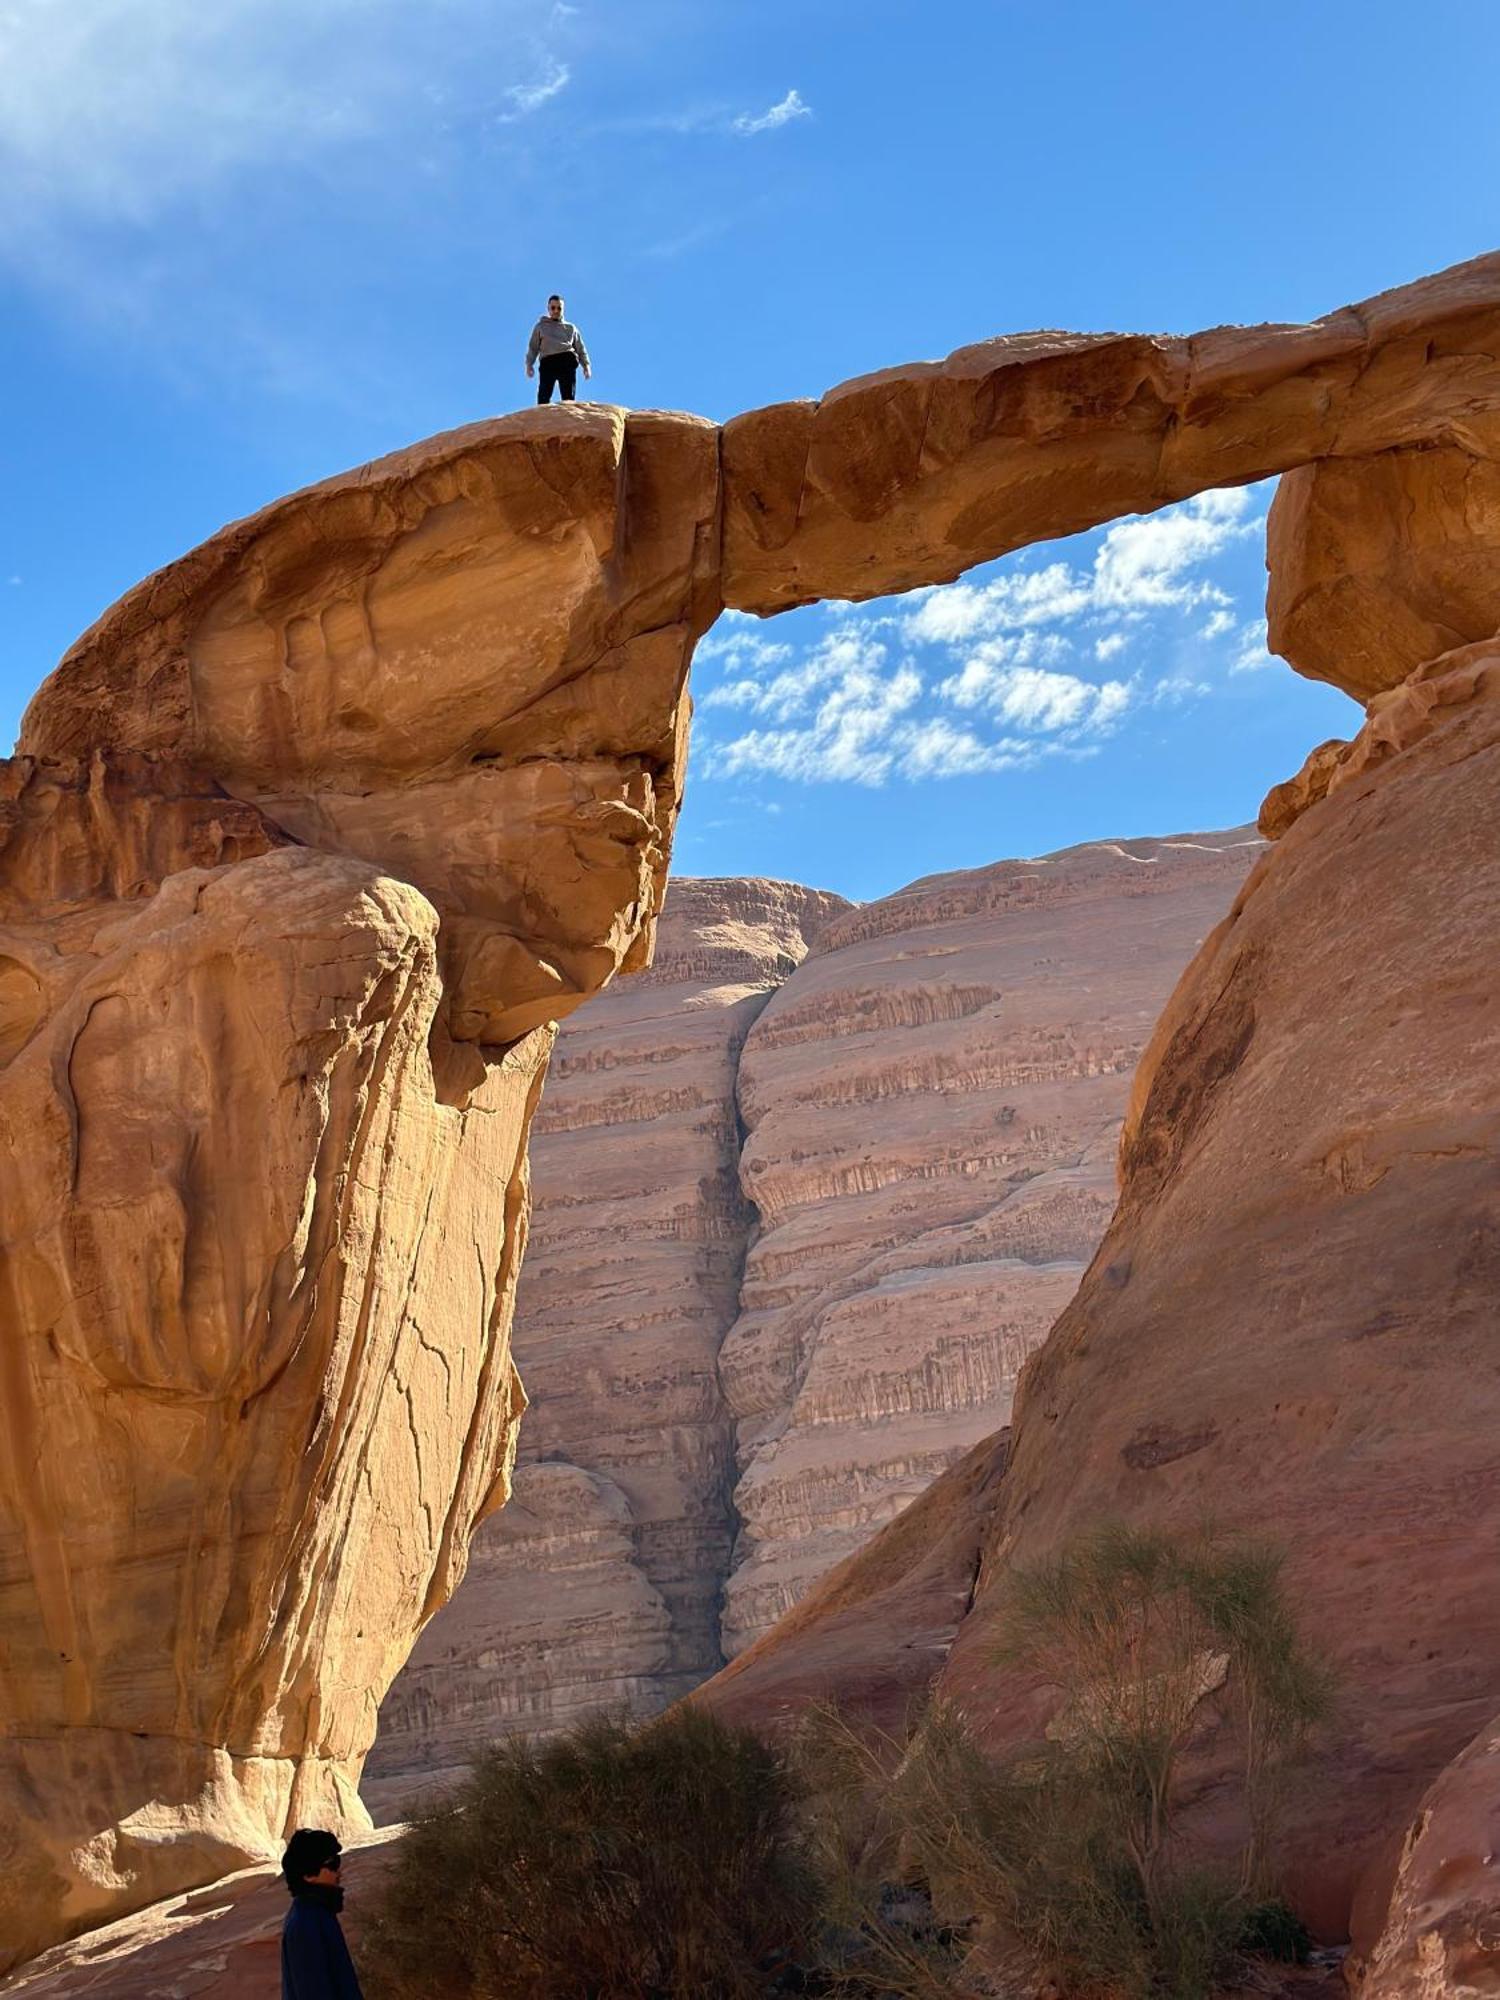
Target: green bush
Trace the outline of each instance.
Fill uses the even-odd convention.
[[[775,1990],[775,1967],[801,1950],[816,1918],[816,1889],[804,1852],[797,1787],[783,1758],[756,1736],[694,1708],[680,1708],[636,1730],[612,1720],[591,1721],[561,1739],[505,1742],[484,1753],[452,1802],[421,1817],[401,1844],[392,1879],[372,1920],[365,1953],[372,2000],[607,2000],[746,2000]]]
[[[825,1713],[804,1726],[800,1750],[814,1817],[814,1853],[844,1922],[865,1941],[864,1963],[881,1968],[888,1991],[919,2000],[940,1991],[964,1958],[888,1922],[882,1913],[883,1886],[896,1876],[925,1885],[943,1914],[978,1917],[989,1941],[1008,1937],[1067,1993],[1124,1995],[1133,2000],[1202,2000],[1244,1955],[1305,1956],[1307,1934],[1271,1895],[1272,1853],[1283,1780],[1329,1697],[1325,1678],[1309,1659],[1284,1598],[1275,1553],[1206,1533],[1184,1538],[1109,1527],[1072,1544],[1053,1561],[1014,1573],[1003,1613],[1004,1659],[1053,1691],[1056,1709],[1045,1740],[1003,1760],[981,1750],[955,1709],[936,1706],[904,1740],[881,1739]],[[1217,1871],[1190,1864],[1179,1822],[1183,1754],[1210,1715],[1234,1740],[1247,1838],[1236,1865]]]
[[[1068,1994],[1124,2000],[1203,2000],[1243,1956],[1305,1957],[1307,1934],[1274,1895],[1273,1845],[1283,1782],[1329,1693],[1295,1629],[1274,1553],[1239,1542],[1107,1528],[1010,1578],[1004,1658],[1056,1697],[1046,1739],[1004,1759],[982,1750],[956,1711],[937,1705],[899,1739],[814,1711],[785,1751],[696,1709],[679,1709],[639,1728],[598,1720],[550,1742],[511,1741],[486,1752],[453,1802],[421,1818],[402,1844],[364,1955],[372,2000],[741,2000],[797,1991],[860,2000],[933,2000],[976,1991],[973,1978],[1001,1941]],[[1210,1720],[1235,1743],[1246,1838],[1235,1865],[1215,1872],[1192,1863],[1180,1820],[1184,1753]]]
[[[1254,1905],[1244,1912],[1238,1939],[1238,1948],[1243,1953],[1284,1963],[1306,1964],[1310,1956],[1313,1941],[1306,1927],[1285,1902],[1277,1897]]]

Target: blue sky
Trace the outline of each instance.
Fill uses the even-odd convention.
[[[6,387],[5,501],[0,507],[0,736],[63,647],[136,578],[275,494],[433,431],[524,403],[523,340],[547,290],[562,288],[593,349],[600,398],[726,415],[874,368],[1027,326],[1187,330],[1224,321],[1303,318],[1493,246],[1500,140],[1493,111],[1500,14],[1487,0],[1197,0],[1007,0],[945,9],[879,0],[576,0],[5,0],[0,17],[0,371]],[[690,871],[783,873],[866,896],[928,872],[1093,837],[1235,822],[1320,739],[1356,725],[1353,706],[1264,659],[1259,628],[1266,491],[1257,489],[1011,558],[944,594],[718,627],[697,670],[700,722],[678,863]]]

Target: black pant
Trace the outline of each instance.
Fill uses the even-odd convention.
[[[576,385],[578,362],[574,354],[543,355],[540,359],[540,376],[537,401],[540,405],[551,402],[554,384],[560,389],[561,401],[572,401],[576,399]]]

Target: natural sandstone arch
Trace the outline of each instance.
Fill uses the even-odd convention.
[[[680,792],[690,648],[724,604],[767,612],[818,596],[863,597],[945,579],[1012,547],[1290,467],[1431,447],[1477,459],[1500,406],[1500,258],[1485,259],[1303,328],[1224,329],[1188,340],[1022,335],[714,427],[692,418],[574,406],[472,426],[275,504],[139,586],[81,640],[36,697],[0,790],[0,952],[46,992],[46,1011],[0,1073],[0,1787],[0,1930],[12,1955],[268,1849],[291,1817],[359,1812],[353,1792],[379,1698],[419,1624],[457,1583],[473,1523],[504,1496],[507,1447],[521,1402],[507,1355],[510,1296],[525,1234],[525,1136],[554,1018],[647,956]],[[1398,654],[1353,684],[1388,686],[1416,662]],[[1416,703],[1463,703],[1445,680]]]

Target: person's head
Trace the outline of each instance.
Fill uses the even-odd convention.
[[[561,295],[553,294],[548,298],[548,316],[555,320],[561,320],[563,316],[564,301]]]
[[[282,1860],[282,1872],[288,1889],[294,1892],[308,1883],[331,1887],[340,1884],[341,1846],[335,1835],[323,1829],[299,1828],[291,1835]]]

